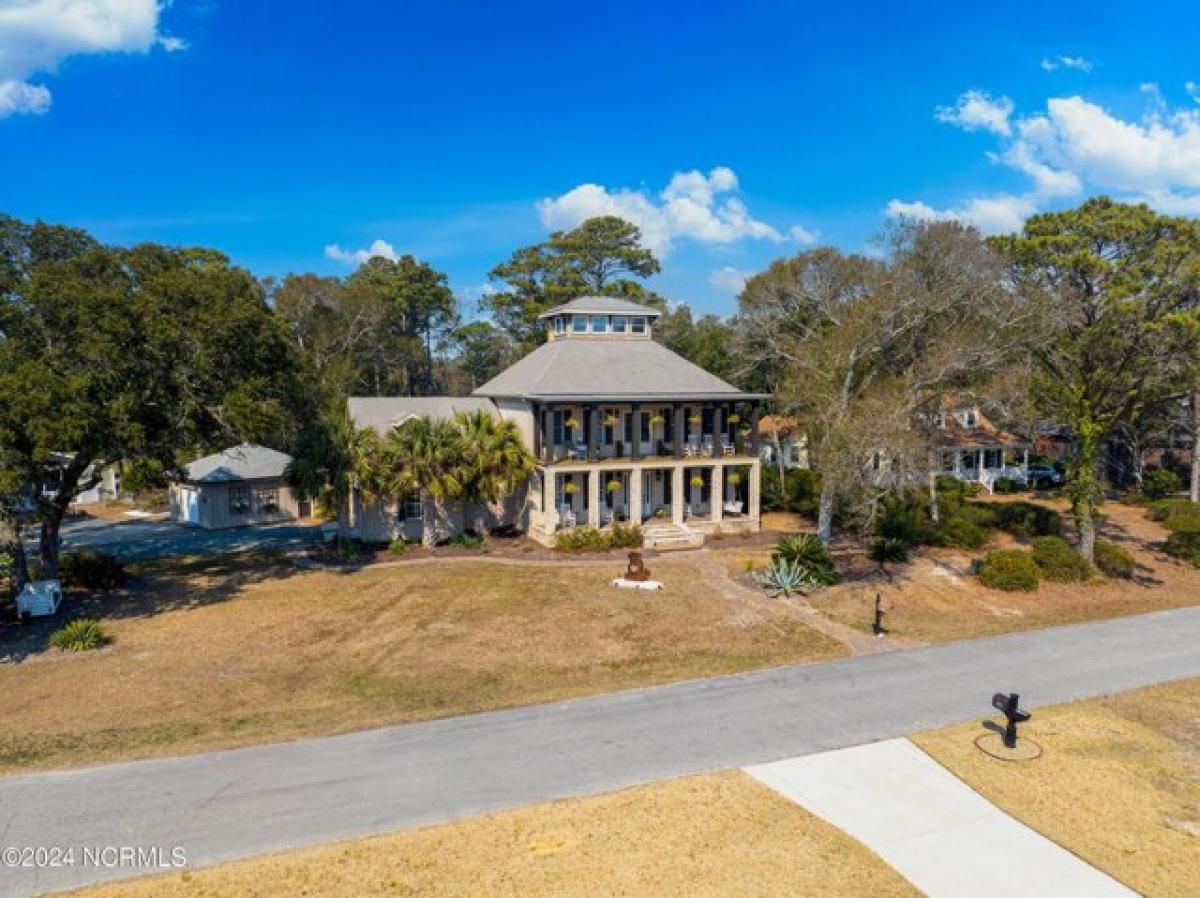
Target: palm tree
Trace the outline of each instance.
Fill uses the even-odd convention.
[[[347,521],[350,502],[356,485],[366,501],[375,499],[386,493],[386,469],[383,464],[381,439],[373,429],[355,429],[347,415],[325,418],[301,432],[297,450],[287,472],[289,483],[299,495],[315,498],[344,525]]]
[[[426,415],[409,419],[393,429],[388,437],[385,451],[393,477],[391,485],[395,492],[417,489],[428,495],[432,501],[425,504],[425,517],[423,529],[423,544],[431,547],[447,539],[452,534],[447,505],[464,494],[471,477],[465,461],[463,435],[455,421],[433,420]]]
[[[527,480],[535,465],[532,455],[526,450],[519,431],[513,421],[496,418],[482,411],[461,413],[454,419],[463,441],[463,456],[468,476],[465,486],[468,497],[477,501],[490,503],[511,495]]]

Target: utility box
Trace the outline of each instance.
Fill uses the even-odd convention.
[[[22,619],[54,615],[57,611],[62,599],[62,589],[60,580],[32,581],[25,585],[17,597],[16,601],[18,614]]]

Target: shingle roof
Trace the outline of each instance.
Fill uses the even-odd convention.
[[[202,458],[187,465],[185,469],[188,481],[198,483],[213,483],[283,477],[292,460],[291,456],[275,450],[251,444],[242,444]]]
[[[512,397],[560,401],[580,400],[621,401],[644,399],[682,400],[758,398],[757,394],[746,394],[650,339],[561,339],[546,343],[474,391],[476,397]]]
[[[414,416],[428,416],[434,419],[449,419],[461,412],[485,411],[491,414],[496,414],[496,407],[490,399],[471,397],[350,397],[348,401],[348,410],[352,423],[358,428],[370,427],[383,435],[408,418]]]
[[[583,296],[551,309],[539,315],[539,320],[565,313],[592,313],[641,315],[653,318],[658,318],[662,314],[657,310],[622,298],[605,296]]]

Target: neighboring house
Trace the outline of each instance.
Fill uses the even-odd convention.
[[[297,501],[286,481],[286,472],[293,458],[287,454],[256,445],[243,444],[195,461],[186,466],[184,479],[171,485],[169,492],[171,521],[212,530],[290,520],[311,515],[311,503]]]
[[[660,312],[616,297],[582,297],[542,314],[550,340],[463,399],[350,399],[349,410],[355,426],[371,426],[383,432],[412,415],[451,416],[454,412],[482,409],[514,423],[537,464],[524,491],[488,514],[497,524],[519,527],[540,543],[551,544],[557,530],[587,524],[603,526],[616,521],[647,522],[647,544],[703,540],[704,532],[759,529],[761,460],[758,447],[757,408],[764,395],[744,393],[653,341],[651,332]],[[413,539],[428,500],[416,494],[367,507],[356,496],[351,533],[375,541],[398,531]],[[463,527],[479,510],[463,509]]]
[[[806,437],[801,431],[795,418],[791,417],[769,415],[761,418],[758,429],[762,463],[773,468],[778,468],[777,451],[782,457],[782,466],[787,469],[809,467]]]
[[[97,483],[93,487],[78,494],[72,502],[72,506],[97,504],[102,502],[113,501],[118,497],[120,486],[120,475],[117,466],[111,465],[102,469]],[[62,471],[75,456],[71,453],[56,452],[51,454],[52,465],[47,468],[47,477],[41,486],[43,499],[52,499],[59,487],[62,477]],[[82,480],[86,481],[94,477],[95,465],[89,465],[85,471]]]
[[[1030,443],[1000,429],[989,420],[975,404],[949,403],[936,414],[933,441],[940,454],[940,468],[943,473],[968,481],[981,483],[990,493],[997,479],[1007,477],[1023,483],[1027,477]]]

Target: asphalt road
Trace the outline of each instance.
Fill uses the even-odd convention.
[[[684,774],[752,764],[878,740],[988,715],[990,698],[996,691],[1018,691],[1031,707],[1200,675],[1200,607],[1094,623],[684,683],[551,704],[270,746],[66,772],[0,778],[0,846],[86,846],[183,847],[192,865],[421,824],[554,798],[587,794]],[[145,871],[77,865],[71,867],[0,869],[0,894],[17,897]]]
[[[116,522],[94,519],[66,522],[61,531],[63,549],[90,548],[109,552],[128,561],[147,560],[170,556],[213,554],[261,548],[296,548],[322,541],[321,525],[286,523],[217,530],[188,527],[166,521],[128,521]],[[36,539],[30,542],[30,550],[36,552]]]

